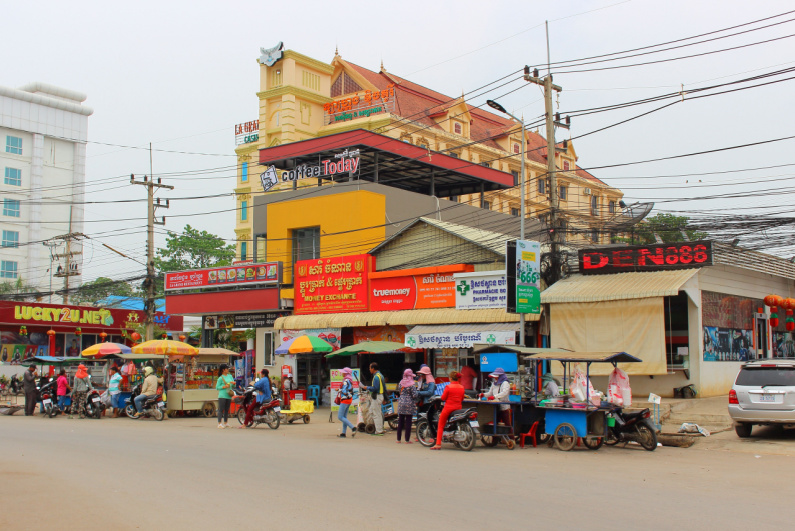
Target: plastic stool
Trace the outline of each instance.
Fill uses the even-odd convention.
[[[308,394],[307,400],[311,400],[314,401],[315,405],[319,407],[320,390],[320,386],[316,385],[311,385],[307,386]]]

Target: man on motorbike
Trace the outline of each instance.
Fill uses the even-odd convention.
[[[272,400],[272,385],[269,377],[269,373],[268,369],[262,369],[261,374],[262,377],[252,386],[257,391],[256,400],[251,401],[246,410],[246,416],[243,424],[241,428],[251,426],[253,421],[254,413],[257,407],[267,400],[268,401]]]
[[[153,397],[157,394],[158,382],[158,378],[154,373],[154,369],[147,365],[144,370],[145,376],[142,387],[141,394],[134,398],[134,402],[136,410],[136,417],[142,413],[144,404],[147,400]]]

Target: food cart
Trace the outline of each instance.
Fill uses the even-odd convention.
[[[164,376],[167,389],[167,409],[169,416],[173,416],[178,412],[196,415],[200,413],[206,417],[212,417],[216,415],[218,404],[218,392],[215,387],[219,373],[219,367],[223,364],[229,364],[230,357],[239,355],[231,350],[216,348],[199,348],[195,354],[173,354],[168,357],[169,366]]]

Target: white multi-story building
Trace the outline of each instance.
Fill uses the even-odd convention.
[[[88,117],[93,113],[93,109],[82,105],[86,98],[85,94],[35,81],[18,89],[0,86],[0,221],[2,240],[0,251],[0,282],[22,280],[42,291],[48,290],[51,282],[51,250],[42,243],[52,238],[72,232],[82,232],[84,220],[85,166]],[[72,259],[80,271],[81,255],[75,254]],[[52,250],[54,254],[64,253],[64,244]],[[80,248],[78,243],[71,250],[79,254]],[[72,277],[72,285],[79,285],[78,278]]]

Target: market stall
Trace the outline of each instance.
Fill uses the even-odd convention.
[[[167,406],[169,415],[179,412],[200,412],[206,417],[213,417],[217,411],[218,393],[215,387],[219,372],[219,367],[223,364],[229,364],[230,357],[239,355],[231,350],[217,348],[197,348],[195,353],[172,354],[168,356],[169,366],[164,377],[167,388]]]

